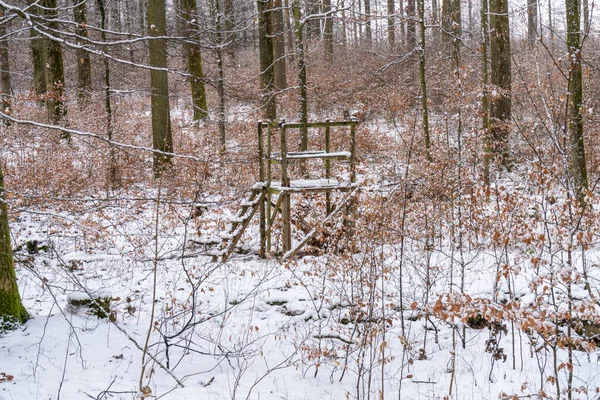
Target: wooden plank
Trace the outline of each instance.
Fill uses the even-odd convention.
[[[260,192],[259,200],[256,204],[251,210],[250,214],[248,217],[238,229],[237,233],[235,235],[229,242],[227,246],[223,252],[222,259],[223,262],[226,262],[235,249],[235,247],[241,238],[244,232],[248,226],[253,216],[259,208],[258,204],[263,200],[265,195],[265,191]]]
[[[292,257],[315,235],[317,231],[317,226],[309,232],[295,248],[283,253],[284,255],[281,260],[286,260]],[[358,192],[359,188],[357,187],[350,193],[349,193],[339,206],[322,221],[321,226],[327,223],[344,208],[344,207],[354,196]]]
[[[326,153],[330,153],[330,126],[325,127],[325,149]],[[331,159],[325,158],[325,172],[326,174],[324,178],[329,179],[331,175]],[[331,196],[330,192],[326,192],[326,213],[328,216],[331,212]],[[325,122],[330,123],[329,119]]]
[[[310,122],[306,124],[298,123],[284,123],[283,126],[288,129],[297,129],[301,128],[305,126],[308,128],[324,128],[328,126],[331,127],[338,127],[351,126],[357,124],[357,121],[353,120],[347,121],[325,122]]]
[[[271,231],[274,224],[275,218],[278,211],[281,205],[283,197],[279,196],[274,208],[266,231],[267,237],[270,237]]]

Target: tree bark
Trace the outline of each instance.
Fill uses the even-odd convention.
[[[298,80],[299,92],[299,119],[302,124],[306,124],[308,121],[307,98],[307,79],[305,59],[305,53],[303,37],[303,25],[301,20],[299,0],[292,0],[292,4],[294,20],[294,26],[297,61]],[[300,147],[299,145],[301,151],[306,151],[308,147],[308,130],[304,126],[301,130]]]
[[[0,164],[0,332],[11,329],[24,322],[28,319],[28,314],[22,304],[17,285],[10,231],[8,220],[8,207],[6,201],[3,172],[1,162]]]
[[[33,81],[35,94],[38,98],[38,104],[42,107],[45,103],[43,97],[47,91],[46,66],[46,54],[47,40],[39,35],[39,33],[32,27],[30,30],[33,73]],[[36,0],[30,0],[31,12],[40,17],[44,17],[45,13],[43,9],[38,6]]]
[[[233,4],[233,0],[224,0],[224,6],[225,20],[224,27],[226,32],[227,52],[230,59],[232,63],[235,63],[236,42],[235,21],[235,14]]]
[[[1,92],[2,112],[8,115],[12,115],[11,106],[11,89],[9,48],[8,39],[6,39],[6,24],[2,24],[0,27],[0,38],[5,38],[5,39],[0,39],[0,79],[1,83],[0,88]],[[0,18],[4,18],[6,16],[6,12],[4,8],[0,6]],[[7,126],[11,124],[7,119],[5,123]]]
[[[395,30],[395,0],[387,0],[387,12],[388,16],[387,20],[388,38],[390,52],[394,52],[396,47]]]
[[[89,53],[83,49],[77,49],[77,68],[78,82],[77,89],[78,103],[81,105],[89,101],[91,94],[92,82],[90,58]],[[75,32],[77,36],[76,41],[78,45],[84,45],[88,37],[87,26],[87,6],[86,1],[77,0],[73,0],[74,10],[73,8],[74,17],[74,21],[76,24]]]
[[[528,29],[528,40],[530,44],[534,43],[537,37],[537,27],[538,23],[537,21],[538,17],[537,0],[527,0]]]
[[[214,21],[215,37],[215,47],[217,59],[217,71],[218,77],[217,82],[218,110],[219,118],[218,116],[219,135],[221,147],[220,151],[223,153],[226,151],[226,132],[225,97],[224,74],[224,64],[222,47],[223,43],[223,27],[222,16],[219,7],[219,0],[210,0],[210,9],[211,15]]]
[[[366,41],[369,46],[372,45],[373,39],[372,31],[371,16],[371,7],[370,0],[364,0],[364,9],[366,21],[365,28]]]
[[[333,22],[333,18],[331,14],[331,0],[323,0],[323,12],[327,14],[325,18],[324,25],[324,38],[325,52],[325,56],[327,63],[333,63],[334,49]]]
[[[64,104],[65,89],[64,71],[62,49],[60,43],[54,40],[48,40],[46,48],[47,87],[51,88],[51,92],[46,101],[49,118],[55,122],[58,122],[66,116],[67,112],[66,108]],[[57,5],[56,0],[43,0],[41,2],[46,9],[46,15],[48,19],[48,28],[52,30],[54,35],[59,28],[57,19],[58,19]]]
[[[170,114],[168,77],[167,70],[167,56],[165,39],[151,39],[155,37],[166,37],[166,19],[165,0],[148,0],[147,14],[148,32],[151,37],[149,41],[149,52],[150,66],[157,68],[150,71],[151,89],[152,135],[154,149],[163,152],[171,153],[173,149]],[[153,157],[153,166],[154,176],[158,178],[171,162],[171,156],[154,152]]]
[[[189,78],[191,91],[193,110],[193,120],[197,121],[205,119],[208,115],[208,109],[206,97],[206,93],[203,79],[204,79],[201,51],[198,41],[197,12],[197,5],[196,0],[182,0],[182,16],[184,21],[184,34],[188,40],[184,45],[187,57]]]
[[[575,194],[580,203],[584,204],[585,197],[588,187],[588,183],[583,132],[583,122],[582,109],[583,101],[581,55],[581,45],[580,0],[566,0],[567,37],[566,39],[569,55],[569,73],[568,92],[569,96],[568,111],[568,126],[570,149],[570,167],[573,180]]]
[[[491,97],[490,108],[490,123],[491,151],[500,158],[501,165],[510,170],[511,166],[509,147],[509,137],[510,129],[512,88],[511,57],[510,37],[508,7],[508,0],[490,0],[489,6],[490,18],[490,63],[492,67],[491,74],[491,82],[494,92]]]
[[[285,53],[285,29],[282,0],[273,0],[273,9],[271,14],[272,18],[273,38],[274,62],[275,85],[280,91],[287,88],[286,60]]]
[[[406,34],[408,50],[411,51],[416,48],[416,26],[415,21],[416,17],[415,12],[415,0],[407,0],[407,30]]]
[[[484,167],[483,176],[485,185],[489,186],[490,182],[491,141],[489,129],[489,115],[488,92],[488,85],[489,81],[488,74],[488,52],[489,30],[488,22],[489,18],[488,13],[488,0],[481,0],[481,46],[482,52],[481,56],[482,60],[482,97],[481,101],[482,113],[482,126],[484,138]]]
[[[276,118],[276,108],[274,64],[274,60],[271,13],[273,6],[272,0],[257,0],[259,31],[260,73],[261,81],[261,106],[263,110],[264,119],[274,121]]]
[[[432,159],[430,147],[431,148],[428,116],[428,112],[426,78],[425,49],[425,42],[426,38],[425,31],[425,6],[424,4],[425,0],[417,0],[418,10],[420,41],[418,48],[420,81],[421,90],[422,124],[426,157],[430,162]]]

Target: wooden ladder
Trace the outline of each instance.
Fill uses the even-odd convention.
[[[229,230],[220,236],[223,240],[222,245],[223,250],[217,255],[221,257],[222,261],[226,262],[234,251],[236,246],[257,210],[259,209],[261,203],[264,199],[266,192],[267,185],[263,182],[259,182],[252,187],[250,195],[241,203],[239,211],[233,219]]]

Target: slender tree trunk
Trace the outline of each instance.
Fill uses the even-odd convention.
[[[8,39],[6,39],[6,24],[2,24],[0,27],[0,38],[5,38],[0,40],[0,83],[2,110],[3,114],[12,115],[11,94],[11,89],[9,48]],[[6,12],[4,8],[0,6],[0,18],[4,18],[6,16]],[[6,120],[5,125],[10,125],[10,121]]]
[[[425,31],[425,6],[424,4],[425,0],[417,0],[420,37],[420,42],[418,47],[421,94],[422,120],[422,127],[423,131],[426,155],[427,159],[430,161],[432,160],[430,148],[431,146],[430,139],[428,115],[427,93],[426,80],[425,48],[425,42],[426,38]]]
[[[28,319],[28,314],[22,304],[18,289],[14,266],[14,262],[10,231],[8,220],[8,207],[6,201],[2,164],[0,161],[0,332],[14,328]]]
[[[197,9],[196,0],[182,0],[182,16],[184,21],[184,34],[188,40],[184,45],[187,57],[189,78],[192,98],[193,110],[193,120],[197,121],[205,119],[208,115],[208,109],[205,90],[201,50],[198,42]]]
[[[415,0],[407,0],[407,31],[406,33],[408,50],[411,51],[416,48],[416,26],[415,21],[416,17],[415,12]]]
[[[47,91],[46,64],[46,54],[47,40],[44,38],[32,27],[30,31],[33,72],[33,80],[35,93],[38,98],[38,105],[42,106],[46,103],[43,98]],[[37,6],[37,0],[30,0],[31,10],[32,13],[40,17],[44,17],[45,13],[44,9]]]
[[[224,6],[225,20],[224,27],[226,32],[227,50],[228,56],[232,63],[235,63],[236,42],[235,21],[235,12],[233,4],[233,0],[224,0]]]
[[[488,85],[489,81],[488,74],[488,49],[489,31],[488,22],[489,18],[488,13],[488,0],[481,0],[481,42],[482,56],[482,97],[481,101],[482,113],[482,126],[484,138],[484,167],[483,176],[485,185],[489,186],[490,182],[491,140],[489,130],[489,116],[488,93]]]
[[[60,43],[53,40],[48,40],[46,48],[46,59],[48,86],[52,88],[52,92],[47,101],[47,107],[49,118],[56,122],[58,122],[66,116],[67,112],[66,108],[64,104],[65,89],[64,71],[62,49]],[[47,23],[49,28],[55,32],[59,30],[58,21],[58,16],[56,0],[43,0],[43,4],[46,9],[46,15],[49,20]]]
[[[274,121],[276,118],[275,75],[274,66],[272,26],[272,20],[271,22],[273,4],[272,0],[257,0],[258,11],[259,35],[260,68],[261,84],[261,106],[263,110],[264,119]]]
[[[300,122],[305,125],[308,121],[307,96],[307,79],[305,59],[305,53],[303,37],[303,25],[301,20],[299,0],[292,0],[292,4],[294,20],[294,25],[297,60],[299,95],[299,106],[300,104],[299,116]],[[306,127],[301,129],[300,150],[302,151],[306,151],[308,147],[308,132]]]
[[[370,0],[364,0],[364,8],[366,21],[365,30],[366,39],[367,45],[371,46],[373,41],[372,29],[371,12],[371,7]]]
[[[508,7],[508,0],[490,0],[489,6],[490,18],[490,62],[492,67],[491,76],[491,82],[497,94],[492,97],[490,107],[490,131],[492,152],[498,156],[502,165],[507,169],[511,168],[509,148],[509,136],[510,130],[512,86],[510,38]]]
[[[77,49],[77,67],[78,83],[77,88],[78,104],[84,104],[89,101],[91,94],[92,80],[90,58],[89,53],[83,49]],[[76,24],[75,32],[77,36],[76,41],[78,45],[84,45],[88,37],[87,26],[87,1],[73,0],[73,5],[74,21]]]
[[[395,30],[395,0],[387,0],[387,6],[388,20],[387,18],[388,39],[390,50],[393,53],[395,50],[396,45]]]
[[[341,14],[341,22],[342,46],[345,48],[347,45],[347,26],[346,19],[345,4],[344,0],[340,0]]]
[[[330,13],[325,17],[324,26],[324,33],[325,55],[326,60],[329,64],[333,62],[334,50],[333,20],[331,13],[331,0],[323,0],[323,13]]]
[[[404,2],[403,0],[399,0],[399,17],[400,21],[399,28],[399,33],[401,40],[401,44],[404,48],[405,47],[407,43],[406,32],[406,23],[405,19],[406,15],[404,7]]]
[[[582,0],[583,15],[584,27],[584,33],[588,35],[590,28],[590,23],[589,4],[589,0]]]
[[[104,67],[104,80],[106,127],[107,138],[109,141],[113,141],[113,134],[111,96],[110,89],[111,85],[110,80],[110,67],[108,57],[104,57],[103,61]],[[108,184],[114,189],[115,189],[121,186],[121,182],[118,165],[117,155],[114,146],[110,145],[110,158],[107,176]],[[103,0],[97,0],[97,4],[100,15],[101,33],[102,42],[107,43],[107,38],[106,32],[107,26],[106,8]]]
[[[285,40],[287,48],[287,54],[294,54],[294,43],[293,26],[292,28],[293,22],[290,13],[290,9],[289,0],[283,0],[284,8],[285,33]]]
[[[528,40],[530,44],[534,43],[536,39],[537,35],[537,27],[538,23],[537,21],[538,17],[537,0],[527,0],[528,29]]]
[[[274,0],[273,3],[272,17],[273,39],[274,61],[275,84],[278,90],[282,90],[287,88],[287,81],[285,49],[285,29],[282,0]]]
[[[173,150],[170,114],[168,76],[166,69],[167,65],[166,39],[150,39],[149,44],[149,53],[150,65],[155,68],[150,71],[151,85],[152,94],[151,99],[153,149],[170,154]],[[165,0],[148,0],[147,14],[148,32],[151,37],[166,37],[166,17]],[[153,165],[154,175],[157,179],[171,162],[171,156],[154,152]]]
[[[218,75],[217,86],[217,93],[219,105],[218,108],[219,115],[218,119],[219,131],[219,135],[221,147],[220,151],[223,153],[226,151],[226,131],[225,98],[224,75],[224,64],[222,47],[223,41],[223,23],[218,0],[210,0],[210,4],[211,14],[214,21],[215,35],[215,45],[217,60],[217,71]]]
[[[580,0],[566,0],[567,37],[566,42],[568,48],[569,56],[568,109],[568,126],[570,149],[570,170],[574,183],[574,190],[577,198],[581,204],[584,204],[585,197],[588,187],[588,183],[583,133],[583,123],[582,108],[583,102],[581,52]]]

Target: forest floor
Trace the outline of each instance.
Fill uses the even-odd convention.
[[[20,293],[32,318],[19,329],[2,334],[0,341],[0,400],[45,399],[132,399],[141,397],[171,399],[439,399],[556,398],[570,390],[572,398],[598,399],[600,366],[594,340],[564,321],[578,319],[584,325],[597,320],[597,307],[589,297],[600,290],[600,254],[588,246],[576,251],[555,241],[575,237],[579,228],[561,230],[551,216],[568,214],[567,202],[529,190],[530,171],[522,167],[506,177],[489,202],[462,176],[470,190],[442,192],[456,183],[441,166],[437,187],[422,182],[430,173],[409,179],[420,167],[402,152],[393,163],[365,151],[359,167],[359,181],[364,182],[356,218],[355,248],[347,244],[342,221],[335,222],[313,250],[290,262],[258,258],[258,221],[248,228],[238,250],[227,263],[214,262],[209,249],[198,243],[201,236],[217,236],[227,225],[244,193],[237,187],[202,197],[202,214],[191,219],[196,199],[173,194],[173,188],[140,184],[133,190],[71,199],[78,207],[68,210],[38,206],[12,214],[11,225]],[[297,202],[296,225],[319,222],[323,199],[313,197]],[[382,141],[393,128],[372,123],[369,142]],[[77,304],[87,298],[110,299],[105,309]],[[237,177],[213,174],[219,184]],[[391,175],[404,177],[400,184],[388,180]]]

